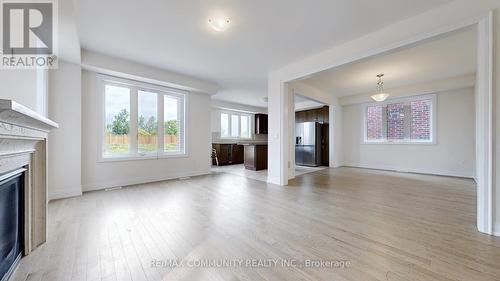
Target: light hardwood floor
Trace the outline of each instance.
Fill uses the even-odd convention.
[[[475,187],[471,180],[433,176],[405,174],[346,168],[324,170],[300,176],[284,188],[230,174],[220,174],[134,186],[115,191],[86,193],[81,197],[56,201],[49,204],[49,241],[44,246],[22,261],[12,280],[252,280],[409,280],[433,281],[460,280],[467,281],[500,280],[500,239],[478,233],[475,229]],[[150,261],[222,259],[296,259],[295,267],[272,266],[251,268],[246,266],[229,268],[152,267]],[[298,267],[297,264],[309,260],[347,260],[349,266],[345,268]]]

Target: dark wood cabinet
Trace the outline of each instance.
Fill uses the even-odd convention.
[[[216,150],[218,161],[220,166],[221,165],[242,164],[244,161],[244,149],[242,145],[234,144],[212,144],[212,148]]]
[[[327,106],[325,106],[321,108],[316,110],[317,114],[317,120],[316,122],[324,124],[328,124],[329,122],[329,107]]]
[[[244,163],[244,146],[242,145],[237,145],[235,144],[231,146],[232,151],[232,155],[231,164],[240,164]]]
[[[320,145],[321,161],[321,165],[325,166],[329,166],[329,128],[328,124],[325,123],[320,125],[321,134],[320,135]]]
[[[307,121],[305,122],[318,122],[318,111],[320,110],[314,109],[306,111],[306,117]]]
[[[267,169],[267,163],[268,145],[257,145],[251,144],[249,145],[245,145],[244,152],[244,164],[246,169],[253,170],[257,171]]]
[[[308,111],[300,111],[296,112],[296,122],[299,123],[303,122],[307,122],[306,113]]]
[[[268,115],[266,114],[255,114],[255,134],[268,134]]]
[[[295,118],[297,123],[308,122],[315,122],[327,124],[329,123],[329,107],[327,106],[323,106],[325,107],[320,108],[301,111],[297,111],[295,114]]]

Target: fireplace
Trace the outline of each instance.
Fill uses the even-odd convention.
[[[58,127],[58,124],[22,105],[12,100],[0,99],[0,281],[8,280],[10,274],[22,257],[30,254],[47,241],[47,145],[49,131]]]
[[[24,173],[26,169],[22,168],[0,175],[0,281],[8,280],[8,279],[21,257],[23,251],[24,231],[23,227],[24,217]]]

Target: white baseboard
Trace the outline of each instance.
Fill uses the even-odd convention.
[[[82,188],[84,192],[92,191],[101,190],[108,188],[148,183],[175,179],[185,177],[197,176],[210,174],[210,170],[205,170],[203,171],[194,171],[177,173],[166,175],[154,176],[134,178],[113,180],[109,181],[97,182],[85,184]]]
[[[435,169],[428,170],[424,169],[402,169],[398,167],[387,166],[381,165],[366,165],[354,163],[344,163],[343,166],[348,167],[361,168],[378,170],[382,170],[400,172],[416,173],[423,174],[435,175],[446,176],[456,177],[469,178],[474,179],[474,173],[468,173],[460,171],[455,171]]]
[[[55,200],[57,199],[61,199],[73,197],[77,197],[82,195],[82,192],[81,187],[77,187],[79,188],[67,189],[63,189],[65,190],[59,189],[60,190],[49,191],[49,201]]]
[[[493,235],[499,237],[500,237],[500,226],[496,226],[495,228],[494,226]]]

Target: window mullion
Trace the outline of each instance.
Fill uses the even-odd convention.
[[[134,155],[138,155],[139,154],[138,149],[138,89],[135,87],[130,87],[130,92],[131,96],[130,101],[130,136],[130,154]]]

